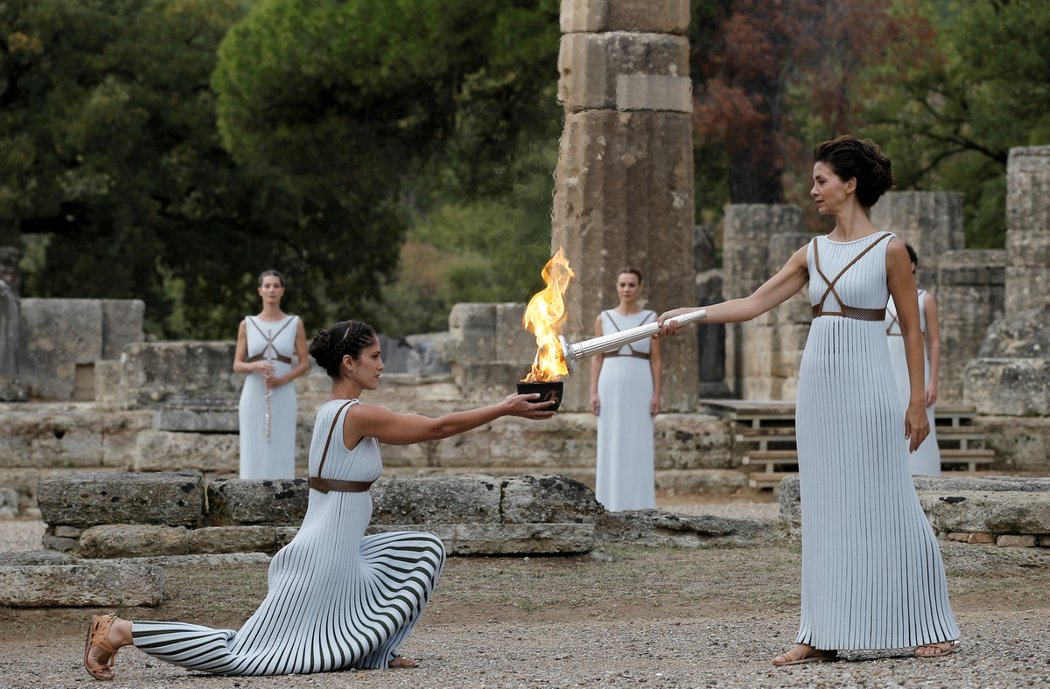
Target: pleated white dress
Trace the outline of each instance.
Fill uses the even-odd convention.
[[[651,339],[646,339],[623,347],[615,353],[604,355],[598,382],[599,410],[597,430],[596,498],[608,511],[618,511],[655,508],[653,420],[649,409],[654,390],[650,361]],[[656,314],[649,309],[627,316],[606,309],[601,315],[603,334],[609,334],[655,321]]]
[[[797,641],[822,649],[897,649],[957,639],[960,633],[950,606],[939,544],[921,508],[911,480],[906,449],[902,442],[904,419],[890,362],[882,313],[874,321],[836,315],[815,315],[801,363],[796,418],[802,513],[802,555],[801,620]],[[884,232],[850,242],[836,242],[820,236],[808,248],[810,304],[819,305],[831,281],[835,287],[823,303],[823,311],[872,312],[884,309],[888,296]],[[836,275],[871,244],[873,248],[835,280]]]
[[[895,376],[899,398],[905,410],[910,402],[910,384],[904,345],[896,309],[891,296],[887,305],[885,325],[891,363]],[[910,455],[909,462],[911,473],[917,475],[941,476],[941,461],[935,425],[935,407],[931,405],[926,408],[930,427],[930,434],[915,452]],[[927,332],[925,307],[926,290],[919,290],[918,299],[920,327],[924,340]],[[924,345],[925,380],[923,384],[928,385],[930,381],[930,364],[928,351]],[[904,440],[905,447],[909,441]]]
[[[267,402],[264,378],[261,373],[251,372],[246,375],[239,404],[240,479],[293,479],[295,475],[295,437],[297,414],[297,403],[293,381],[272,390]],[[278,322],[269,322],[250,316],[245,317],[248,358],[258,357],[270,359],[274,366],[276,376],[284,376],[292,369],[291,358],[295,351],[298,316],[289,315]],[[267,433],[267,414],[270,419]]]
[[[194,670],[223,675],[275,675],[314,673],[352,668],[367,669],[386,668],[418,620],[438,580],[446,556],[442,542],[435,535],[419,532],[394,532],[364,537],[373,508],[369,492],[321,492],[311,489],[307,513],[296,537],[273,557],[269,570],[269,591],[263,603],[239,631],[175,622],[133,622],[133,645],[155,658]],[[323,478],[371,482],[380,475],[382,466],[377,440],[365,437],[352,451],[344,446],[341,434],[343,411],[323,469]],[[310,456],[311,477],[316,475],[327,433],[345,400],[332,400],[321,406],[316,417]]]

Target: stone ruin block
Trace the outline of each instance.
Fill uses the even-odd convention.
[[[257,525],[241,526],[206,527],[197,529],[157,525],[131,524],[112,524],[92,527],[82,534],[76,549],[77,555],[83,558],[100,559],[138,557],[165,557],[196,554],[217,554],[259,552],[272,554],[288,543],[297,531],[299,525],[291,526]]]
[[[562,33],[622,31],[685,34],[690,21],[690,0],[563,0],[561,4],[560,24]]]
[[[168,471],[195,471],[211,473],[236,473],[239,469],[239,435],[218,433],[191,433],[145,430],[136,435],[134,469],[141,472]]]
[[[913,477],[921,506],[935,529],[943,534],[955,533],[986,534],[1050,534],[1050,479],[1011,477]],[[789,476],[781,482],[778,492],[781,522],[793,536],[799,536],[801,526],[801,508],[798,476]],[[981,542],[995,542],[992,537]]]
[[[596,500],[593,492],[581,483],[555,475],[527,475],[503,478],[500,483],[502,492],[501,507],[502,521],[506,524],[561,523],[593,522],[604,510]]]
[[[130,344],[126,347],[123,356],[123,407],[156,407],[168,402],[206,401],[227,400],[235,406],[243,386],[243,376],[232,371],[235,342],[178,341]]]
[[[86,299],[45,299],[23,298],[21,302],[20,365],[22,381],[27,388],[30,397],[47,400],[89,399],[89,394],[76,395],[78,369],[82,380],[95,361],[103,356],[103,314],[101,301]],[[94,388],[92,370],[91,395]]]
[[[160,524],[174,526],[196,526],[203,523],[205,499],[203,480],[199,474],[170,473],[85,473],[44,478],[38,486],[38,503],[42,520],[49,524],[52,531],[58,525],[86,527],[103,524]]]
[[[262,524],[277,525],[298,525],[305,515],[309,496],[309,488],[305,479],[285,480],[236,479],[220,480],[209,483],[207,490],[209,523],[214,526]]]
[[[164,580],[163,568],[155,566],[115,562],[101,563],[53,564],[0,566],[0,605],[15,607],[119,607],[156,606],[163,600]]]
[[[991,533],[1017,535],[1050,533],[1050,492],[982,491],[928,490],[919,494],[920,501],[934,528],[941,532]]]
[[[372,488],[373,510],[373,524],[407,524],[426,525],[431,524],[500,523],[500,484],[495,478],[483,475],[459,475],[455,476],[439,476],[410,479],[385,478],[376,482]]]

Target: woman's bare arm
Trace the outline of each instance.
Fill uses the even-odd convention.
[[[898,319],[905,347],[905,355],[908,367],[910,388],[910,399],[905,416],[905,437],[910,439],[909,451],[914,452],[930,432],[924,399],[924,360],[922,334],[919,325],[917,290],[908,253],[902,241],[891,238],[886,255],[887,283],[897,309]]]
[[[512,394],[495,404],[465,411],[451,413],[435,418],[414,414],[400,414],[375,405],[359,404],[352,406],[346,415],[343,429],[345,445],[350,448],[355,447],[362,437],[373,437],[385,444],[404,445],[450,437],[484,425],[504,416],[516,416],[532,419],[545,419],[556,414],[549,409],[553,401],[538,402],[539,394],[533,393],[528,395]]]
[[[787,262],[784,267],[747,297],[735,299],[704,307],[707,315],[703,322],[714,323],[731,323],[748,321],[764,313],[781,304],[802,289],[808,282],[807,245],[796,251]],[[668,319],[698,310],[702,307],[686,307],[665,312],[656,319],[662,325],[660,336],[678,332],[678,324],[674,321],[664,322]]]

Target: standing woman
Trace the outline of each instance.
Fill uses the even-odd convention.
[[[591,372],[590,411],[598,417],[596,484],[596,498],[608,511],[617,511],[655,508],[653,418],[660,410],[661,365],[659,343],[651,339],[646,339],[593,358]],[[636,327],[656,320],[655,312],[641,308],[642,274],[636,267],[625,267],[618,272],[616,285],[619,301],[617,308],[603,311],[596,319],[596,332],[598,336]]]
[[[306,372],[309,366],[304,326],[298,317],[284,313],[279,306],[285,290],[283,278],[276,270],[267,270],[259,275],[258,291],[263,303],[262,311],[255,316],[246,316],[239,326],[233,371],[247,374],[239,403],[240,479],[293,479],[295,475],[295,441],[297,406],[293,380]],[[292,366],[292,354],[298,359]]]
[[[941,460],[936,432],[934,407],[937,397],[937,383],[940,360],[940,342],[936,300],[928,291],[918,289],[919,328],[924,338],[925,388],[924,401],[931,432],[925,442],[911,455],[910,468],[913,475],[941,476]],[[891,296],[887,306],[885,324],[891,361],[902,406],[907,406],[910,396],[910,384],[904,344],[895,304]],[[912,245],[905,245],[910,258],[912,274],[916,272],[918,265],[918,257]]]
[[[925,658],[947,655],[957,648],[959,632],[948,598],[946,579],[938,542],[919,503],[909,471],[907,454],[919,448],[930,430],[924,398],[923,352],[915,284],[904,243],[872,226],[867,211],[893,183],[890,161],[872,141],[843,136],[815,147],[811,195],[821,215],[835,217],[835,229],[798,250],[781,270],[748,297],[706,307],[707,321],[721,323],[748,321],[779,305],[807,285],[814,318],[801,362],[796,418],[802,513],[802,569],[801,620],[795,647],[772,660],[776,666],[835,660],[838,650],[915,648],[914,655]],[[905,411],[898,400],[883,323],[887,301],[891,294],[896,303],[909,374],[909,400]],[[660,315],[661,335],[678,332],[678,323],[666,319],[699,309],[681,308]]]
[[[510,415],[539,420],[553,416],[549,402],[535,402],[539,395],[511,395],[496,404],[433,418],[397,413],[359,401],[363,392],[377,390],[384,367],[379,339],[369,324],[345,320],[317,333],[310,346],[310,353],[332,379],[330,399],[317,411],[310,450],[308,511],[294,539],[272,558],[268,575],[269,590],[265,600],[238,631],[178,622],[125,620],[113,614],[92,617],[84,653],[84,668],[98,680],[111,680],[114,657],[119,649],[130,644],[155,658],[196,671],[233,676],[304,674],[351,669],[412,668],[417,662],[399,655],[401,646],[424,611],[446,558],[442,541],[430,533],[404,531],[364,536],[373,510],[369,487],[383,471],[379,443],[405,445],[450,437]]]

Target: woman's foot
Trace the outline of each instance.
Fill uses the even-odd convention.
[[[819,650],[807,644],[797,644],[793,649],[773,659],[772,664],[777,667],[812,662],[829,662],[838,660],[837,650]]]
[[[115,677],[112,669],[118,649],[130,643],[130,622],[119,618],[114,614],[99,616],[93,616],[89,626],[84,654],[84,668],[97,680],[109,681]]]
[[[408,669],[416,668],[419,664],[415,660],[398,655],[391,659],[388,665],[389,668]]]
[[[960,643],[958,640],[954,640],[919,646],[914,653],[915,657],[924,658],[932,658],[944,656],[955,652],[959,647]]]

